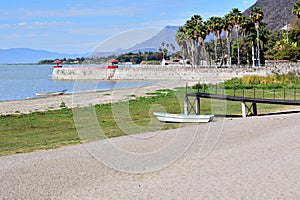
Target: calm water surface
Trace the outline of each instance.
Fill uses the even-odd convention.
[[[117,88],[131,88],[153,84],[154,83],[139,81],[75,81],[57,81],[51,79],[53,65],[11,65],[0,65],[0,101],[9,100],[16,100],[36,97],[35,93],[41,91],[55,91],[65,89],[67,89],[67,93],[101,90],[105,90]]]

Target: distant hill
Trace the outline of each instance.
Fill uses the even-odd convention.
[[[48,59],[53,59],[60,58],[58,59],[66,58],[70,58],[85,57],[88,55],[86,54],[68,54],[53,52],[51,52],[43,50],[37,50],[26,48],[14,48],[10,49],[0,49],[0,62],[1,64],[12,63],[36,63],[41,60]]]
[[[134,53],[140,51],[142,52],[147,51],[158,51],[158,49],[162,46],[162,42],[170,44],[172,43],[175,47],[176,51],[177,51],[180,49],[178,45],[175,40],[175,36],[177,31],[179,28],[179,26],[167,26],[158,33],[149,39],[145,41],[135,45],[132,47],[126,50],[126,52],[132,52]]]
[[[249,16],[251,11],[253,7],[259,7],[263,9],[264,15],[264,21],[267,25],[268,30],[279,30],[285,26],[287,21],[288,22],[292,20],[291,19],[296,15],[293,15],[292,10],[293,7],[295,2],[297,2],[297,0],[257,0],[256,3],[244,11],[243,14]]]
[[[149,39],[141,43],[137,44],[130,48],[126,49],[117,49],[112,52],[93,52],[89,55],[88,53],[84,54],[68,54],[53,52],[42,50],[37,50],[26,48],[0,49],[0,63],[36,63],[41,60],[54,59],[85,57],[90,56],[94,56],[105,57],[113,55],[118,55],[124,53],[132,52],[133,53],[149,51],[155,52],[161,47],[161,43],[163,42],[171,44],[171,43],[175,46],[176,50],[179,50],[179,46],[175,41],[175,34],[179,27],[177,26],[167,26],[155,35]]]
[[[149,52],[149,51],[153,52],[157,52],[163,42],[170,44],[172,43],[175,47],[176,51],[180,49],[178,45],[175,40],[175,35],[179,27],[180,26],[166,26],[159,32],[150,38],[127,49],[118,49],[112,52],[93,52],[89,55],[92,56],[105,57],[113,55],[118,55],[126,53],[130,53]]]

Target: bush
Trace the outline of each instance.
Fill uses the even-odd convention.
[[[144,65],[158,65],[162,64],[158,61],[157,61],[151,60],[153,61],[143,61],[139,64]]]
[[[254,88],[265,89],[269,89],[288,88],[293,88],[298,87],[298,83],[300,82],[300,77],[299,77],[292,73],[288,73],[290,74],[283,75],[279,75],[259,76],[245,76],[241,78],[240,79],[236,78],[231,79],[224,82],[224,88],[227,89],[234,89],[232,88],[241,89],[250,89]]]
[[[60,108],[65,108],[66,107],[65,102],[61,102],[60,104]]]

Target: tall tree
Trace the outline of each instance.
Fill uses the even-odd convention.
[[[256,56],[257,61],[257,65],[260,66],[260,49],[259,32],[259,27],[262,22],[263,18],[264,18],[264,14],[262,9],[259,7],[255,7],[253,8],[252,9],[250,14],[250,18],[255,25],[255,26],[257,33],[257,58]]]
[[[243,39],[245,44],[248,44],[246,45],[247,47],[250,45],[248,45],[251,40],[249,40],[248,35],[250,34],[251,30],[251,29],[254,25],[253,24],[249,18],[249,17],[246,16],[242,16],[241,25],[241,30]],[[251,49],[253,50],[251,51],[252,57],[252,61],[253,59],[254,53],[253,49],[254,47],[252,42]],[[248,64],[250,59],[249,57],[247,48],[246,47],[247,59],[246,58]]]
[[[218,40],[219,42],[220,35],[223,29],[223,21],[221,17],[217,17],[213,16],[214,17],[209,18],[206,24],[207,25],[207,29],[214,35],[215,57],[215,63],[217,64],[218,57],[217,52]]]
[[[188,49],[191,60],[193,65],[198,65],[200,60],[200,51],[202,50],[205,37],[206,37],[206,32],[204,24],[203,26],[203,21],[201,16],[199,15],[193,15],[190,20],[187,20],[183,28],[183,30],[187,38]]]
[[[232,15],[233,25],[234,23],[234,28],[236,32],[237,38],[237,43],[238,49],[237,47],[238,55],[238,65],[240,65],[240,40],[239,42],[240,37],[239,32],[240,32],[240,28],[242,20],[242,14],[240,10],[236,8],[233,8],[231,12],[230,11],[230,15]]]
[[[184,28],[183,27],[179,27],[178,31],[177,31],[175,36],[175,40],[179,46],[181,50],[181,55],[183,59],[187,59],[188,55],[188,51],[187,40],[188,39],[184,31]]]
[[[298,0],[294,5],[293,9],[292,10],[293,14],[295,14],[299,19],[300,17],[300,0]]]
[[[226,39],[227,43],[227,48],[228,62],[230,66],[232,64],[232,60],[231,43],[232,42],[231,39],[233,37],[231,37],[234,24],[232,15],[230,14],[226,14],[223,19],[224,29]]]

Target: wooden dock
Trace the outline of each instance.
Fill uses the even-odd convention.
[[[294,99],[287,99],[286,96],[286,90],[284,90],[284,95],[283,99],[278,99],[275,97],[276,91],[274,91],[274,95],[273,98],[265,98],[264,95],[264,90],[263,92],[260,96],[262,97],[256,97],[257,93],[253,92],[253,97],[245,96],[245,91],[243,88],[242,96],[235,96],[236,92],[234,90],[234,95],[225,95],[223,90],[222,94],[215,93],[217,94],[206,93],[204,92],[191,93],[187,93],[185,98],[184,105],[184,110],[185,114],[189,114],[192,110],[194,110],[196,114],[200,114],[200,98],[206,98],[220,100],[234,101],[238,101],[241,102],[242,110],[242,117],[246,117],[250,115],[254,116],[257,115],[257,103],[267,104],[288,105],[300,106],[300,102],[297,98],[297,94],[295,89],[294,92]],[[195,105],[190,102],[189,97],[195,98]],[[250,107],[245,103],[251,103]]]

